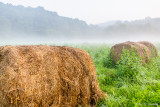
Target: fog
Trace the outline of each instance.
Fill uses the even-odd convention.
[[[1,1],[4,3],[10,3],[17,6],[18,5],[22,5],[26,7],[30,6],[31,7],[36,7],[40,6],[45,8],[47,10],[54,11],[58,13],[59,15],[67,17],[77,18],[85,21],[90,24],[96,24],[105,22],[111,20],[133,20],[140,19],[144,18],[148,16],[155,18],[156,17],[160,17],[159,11],[160,9],[160,5],[159,7],[160,1],[158,0],[0,0]]]
[[[85,43],[92,44],[104,44],[102,43],[109,44],[114,44],[127,41],[136,41],[134,42],[141,41],[149,41],[155,43],[159,43],[160,39],[160,37],[157,35],[133,35],[129,34],[131,35],[127,37],[124,37],[121,35],[114,35],[114,38],[112,37],[113,35],[109,35],[105,38],[95,38],[85,39],[79,38],[81,39],[76,38],[74,39],[60,38],[56,39],[58,38],[51,38],[37,37],[37,34],[36,36],[32,35],[32,37],[28,37],[25,35],[18,36],[12,35],[13,36],[16,38],[5,39],[1,38],[0,43],[1,47],[3,45],[38,45],[42,44],[49,45],[55,45],[72,44],[87,44]],[[118,37],[120,36],[120,38]]]
[[[83,20],[81,20],[77,18],[65,17],[58,14],[57,12],[45,10],[44,7],[34,7],[36,8],[31,7],[17,6],[10,4],[5,4],[0,2],[0,45],[26,45],[45,44],[49,45],[62,44],[70,43],[74,44],[93,43],[106,43],[106,44],[122,42],[127,41],[144,41],[159,42],[160,40],[160,18],[158,17],[156,18],[148,17],[139,20],[137,15],[137,19],[129,21],[127,20],[113,20],[98,24],[87,24],[87,22]],[[96,12],[95,15],[97,14]]]

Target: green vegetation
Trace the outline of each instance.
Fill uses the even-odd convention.
[[[109,56],[110,50],[110,46],[103,44],[105,45],[81,45],[75,46],[85,50],[90,53],[94,61],[96,68],[97,75],[100,87],[103,91],[107,93],[108,99],[102,100],[104,101],[99,101],[98,106],[99,107],[107,107],[105,106],[112,107],[137,107],[141,106],[145,107],[152,106],[156,106],[160,105],[160,57],[154,58],[147,64],[142,64],[140,63],[141,59],[133,52],[130,52],[124,49],[124,53],[117,64],[112,63],[112,59]]]

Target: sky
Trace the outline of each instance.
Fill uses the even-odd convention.
[[[127,20],[129,21],[139,19],[144,19],[145,17],[149,17],[153,18],[160,17],[160,0],[0,0],[0,2],[6,3],[10,3],[14,5],[19,5],[35,7],[39,6],[43,7],[47,10],[56,12],[61,16],[63,16],[73,18],[78,18],[78,19],[86,21],[89,24],[96,24],[114,20]]]

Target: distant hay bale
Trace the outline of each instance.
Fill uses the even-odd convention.
[[[151,52],[152,57],[157,57],[158,56],[158,52],[156,47],[155,46],[155,45],[150,42],[146,41],[139,41],[141,42],[137,42],[144,45],[149,48],[149,49]]]
[[[10,107],[14,106],[31,107],[48,107],[50,106],[55,107],[59,106],[70,107],[74,107],[79,105],[86,106],[95,106],[98,100],[106,97],[105,93],[101,92],[97,79],[95,69],[92,59],[88,53],[80,49],[68,47],[62,47],[50,46],[39,45],[35,46],[4,46],[0,47],[0,107]]]
[[[114,45],[111,49],[111,56],[114,62],[117,62],[120,58],[121,54],[123,54],[123,48],[129,50],[132,48],[136,50],[135,51],[139,56],[140,54],[140,56],[142,59],[143,63],[144,63],[148,62],[151,58],[151,52],[150,51],[145,45],[133,42],[128,41],[126,42]]]

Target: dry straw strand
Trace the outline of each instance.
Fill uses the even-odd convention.
[[[140,56],[142,59],[142,63],[146,63],[150,61],[149,60],[152,58],[151,53],[147,46],[144,45],[139,43],[128,41],[126,42],[120,43],[113,46],[110,51],[112,52],[110,53],[112,58],[114,62],[116,62],[120,59],[120,55],[123,54],[123,50],[124,48],[128,50],[130,50],[132,47],[139,56],[140,54]]]
[[[48,106],[55,107],[74,107],[79,105],[86,106],[96,106],[98,100],[102,99],[106,97],[105,93],[101,91],[97,80],[95,68],[93,61],[89,54],[83,50],[77,48],[67,47],[61,46],[63,47],[54,46],[36,45],[31,46],[1,46],[0,49],[0,106],[14,107],[19,106],[26,107],[50,107]]]
[[[149,51],[150,50],[152,57],[157,57],[158,55],[158,51],[155,45],[150,42],[146,41],[139,41],[138,43],[145,45],[147,48],[148,46]]]

